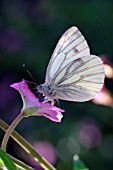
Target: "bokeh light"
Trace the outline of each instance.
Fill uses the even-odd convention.
[[[47,161],[54,165],[55,165],[55,164],[57,160],[57,155],[56,150],[52,144],[47,141],[42,141],[35,143],[33,146],[40,155],[44,157]],[[42,170],[43,170],[43,169],[37,161],[35,161],[35,159],[31,157],[30,156],[29,162],[30,160],[30,164],[32,164],[35,169],[40,170],[38,169]]]
[[[83,128],[82,126],[79,132],[79,140],[81,144],[82,145],[86,148],[88,149],[93,148],[99,145],[101,141],[102,136],[101,132],[97,126],[93,124],[86,124],[88,125],[84,125]]]

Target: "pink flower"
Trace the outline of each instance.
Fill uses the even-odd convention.
[[[108,56],[102,55],[100,57],[102,60],[104,64],[105,76],[110,79],[113,79],[113,66],[111,62],[110,64],[110,62],[107,57]]]
[[[103,64],[107,64],[110,65],[110,61],[109,61],[107,56],[103,54],[101,55],[100,56],[101,60],[102,58]]]
[[[62,112],[63,112],[65,111],[61,109],[50,104],[51,103],[43,102],[44,103],[39,102],[38,98],[29,90],[27,83],[26,83],[24,79],[23,81],[16,83],[12,84],[11,87],[16,88],[14,89],[18,90],[21,95],[23,102],[23,106],[22,110],[24,111],[25,115],[26,116],[30,116],[34,115],[39,116],[44,116],[49,119],[56,122],[61,122],[61,120],[63,116],[61,113]]]
[[[97,96],[91,100],[94,102],[94,103],[108,106],[113,107],[113,97],[110,93],[105,87],[104,85],[103,87]]]

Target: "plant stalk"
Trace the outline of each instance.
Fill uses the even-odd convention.
[[[13,131],[11,135],[12,138],[23,148],[26,152],[31,154],[34,158],[37,162],[38,161],[45,170],[56,170],[49,162],[39,155],[37,151],[35,151],[35,149],[21,136],[15,131]],[[9,127],[4,121],[0,119],[0,126],[2,130],[7,131],[8,127]]]
[[[13,131],[18,124],[24,116],[24,112],[22,110],[18,117],[14,120],[7,130],[4,136],[1,147],[4,151],[6,151],[7,143],[9,139],[9,138],[11,135]]]

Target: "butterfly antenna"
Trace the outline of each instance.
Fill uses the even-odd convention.
[[[23,67],[27,72],[30,76],[36,83],[37,85],[37,83],[36,79],[35,79],[27,68],[25,64],[23,64]],[[35,83],[34,82],[34,84],[35,84]]]
[[[23,79],[27,82],[33,84],[37,86],[37,83],[28,81],[29,80]],[[33,88],[36,89],[36,88],[37,87]]]

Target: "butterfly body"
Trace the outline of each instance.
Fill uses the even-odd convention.
[[[57,94],[58,93],[57,88],[56,89],[53,85],[53,87],[49,86],[45,83],[43,84],[41,84],[37,86],[37,88],[38,92],[43,94],[43,96],[45,96],[44,100],[47,101],[52,101],[52,103],[54,103],[54,99],[58,99]]]
[[[93,55],[90,54],[90,50],[86,41],[84,37],[78,29],[77,27],[72,27],[66,31],[62,36],[58,42],[58,43],[53,53],[47,68],[46,74],[45,83],[41,85],[38,85],[37,90],[45,96],[45,100],[48,101],[52,101],[52,103],[55,99],[59,99],[71,101],[77,101],[82,102],[90,100],[98,94],[102,87],[104,82],[104,68],[102,60],[97,56]]]

